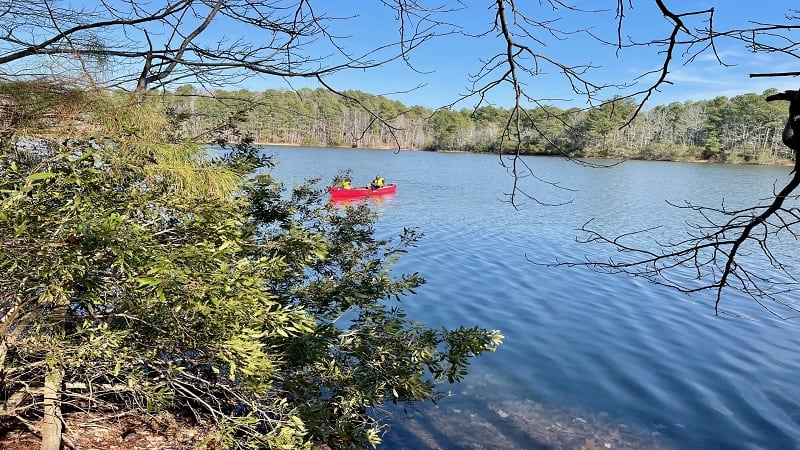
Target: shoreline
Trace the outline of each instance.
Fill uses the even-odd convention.
[[[407,148],[409,149],[398,149],[390,146],[382,147],[362,147],[340,146],[314,146],[292,143],[268,142],[253,142],[253,145],[263,147],[300,147],[316,149],[350,149],[373,150],[407,151],[420,152],[443,153],[478,154],[489,154],[497,156],[496,152],[475,152],[463,150],[428,150]],[[573,159],[588,159],[607,160],[630,161],[671,162],[696,163],[699,164],[719,164],[742,165],[765,166],[790,167],[794,166],[794,162],[790,161],[774,162],[750,162],[746,161],[736,162],[715,161],[708,159],[682,160],[658,159],[634,158],[604,157],[576,157]],[[541,154],[522,154],[519,156],[556,157],[564,157],[563,155]],[[508,156],[512,153],[506,153]]]

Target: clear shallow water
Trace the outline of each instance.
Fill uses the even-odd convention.
[[[741,296],[729,295],[722,306],[752,316],[755,321],[714,315],[712,294],[687,297],[630,277],[604,275],[580,268],[544,268],[528,261],[576,260],[600,250],[575,243],[576,229],[594,217],[597,227],[612,233],[664,224],[664,237],[682,230],[681,213],[665,203],[689,201],[710,205],[743,206],[769,196],[777,179],[779,185],[787,179],[790,168],[730,166],[629,161],[610,169],[588,169],[558,158],[527,158],[537,175],[576,191],[572,192],[525,182],[541,201],[552,203],[572,202],[560,207],[542,207],[529,200],[517,210],[502,201],[512,182],[492,155],[267,147],[281,165],[272,172],[287,183],[315,176],[328,183],[339,170],[353,169],[354,184],[366,184],[378,173],[399,185],[397,194],[373,204],[380,211],[379,234],[395,236],[405,227],[418,227],[427,237],[398,264],[397,271],[419,271],[429,282],[403,304],[409,316],[433,326],[477,325],[500,329],[507,338],[499,351],[476,359],[466,382],[453,387],[453,396],[434,408],[423,410],[417,421],[396,420],[383,448],[557,448],[543,444],[547,435],[573,433],[588,419],[597,438],[581,441],[584,448],[621,448],[609,439],[614,429],[653,439],[656,446],[687,449],[800,449],[800,389],[798,385],[800,320],[783,321],[770,317]]]

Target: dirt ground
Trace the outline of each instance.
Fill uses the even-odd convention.
[[[197,449],[197,445],[214,433],[213,427],[208,424],[199,424],[189,420],[176,419],[170,415],[148,416],[127,416],[117,417],[97,416],[85,413],[73,413],[66,417],[65,448],[85,450],[179,450]],[[31,450],[40,448],[41,440],[36,430],[40,429],[41,423],[23,424],[17,421],[0,422],[0,450]],[[214,441],[204,448],[211,450],[219,449]]]

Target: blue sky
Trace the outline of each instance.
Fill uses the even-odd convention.
[[[387,96],[409,105],[421,105],[433,108],[448,104],[467,91],[470,75],[478,71],[482,60],[504,50],[504,42],[491,34],[479,39],[451,34],[426,43],[412,53],[411,60],[416,72],[398,61],[376,70],[343,72],[330,77],[328,81],[335,89],[354,89]],[[738,41],[720,40],[717,44],[718,53],[729,67],[722,66],[708,50],[687,65],[687,54],[676,54],[668,79],[674,84],[665,86],[648,101],[650,106],[678,101],[710,99],[720,95],[729,97],[750,92],[760,93],[769,88],[800,89],[800,80],[792,77],[770,78],[749,78],[750,73],[800,70],[796,61],[777,54],[753,54]],[[660,67],[662,59],[659,48],[624,49],[617,53],[615,48],[592,42],[584,32],[577,32],[560,41],[545,33],[535,35],[545,46],[526,40],[536,51],[569,65],[590,63],[597,67],[587,76],[601,83],[628,83],[641,74]],[[391,11],[374,1],[352,1],[324,0],[313,4],[319,10],[327,5],[332,16],[352,16],[334,24],[334,33],[351,36],[344,41],[352,52],[397,39],[397,26]],[[692,0],[667,0],[667,4],[677,12],[715,7],[714,23],[716,29],[749,27],[751,21],[771,23],[787,23],[786,16],[792,8],[800,9],[796,0],[773,0],[757,2],[740,0],[698,1]],[[617,24],[614,18],[617,0],[577,0],[572,2],[580,7],[609,10],[589,13],[556,10],[535,0],[518,0],[518,5],[529,18],[536,20],[557,20],[554,25],[563,30],[587,30],[608,40],[616,40]],[[627,0],[622,35],[641,41],[668,36],[672,26],[656,8],[652,0],[634,0],[632,9]],[[524,79],[527,91],[536,98],[553,99],[546,102],[563,107],[585,107],[585,99],[572,93],[564,77],[557,74],[553,67],[542,66],[544,74]],[[467,0],[465,10],[444,16],[473,34],[488,31],[494,19],[491,0]],[[287,88],[286,81],[275,78],[258,78],[242,83],[247,89]],[[496,106],[509,106],[514,99],[509,89],[499,89],[488,98]],[[608,89],[606,98],[641,88],[650,78],[645,77],[630,89]],[[708,15],[687,19],[687,25],[700,27]],[[293,80],[292,87],[317,87],[313,83]],[[456,107],[471,107],[474,101],[467,100]]]

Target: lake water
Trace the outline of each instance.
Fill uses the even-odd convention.
[[[397,270],[420,272],[429,282],[403,302],[409,316],[433,326],[477,325],[500,329],[506,338],[499,351],[475,359],[466,382],[452,386],[452,396],[407,418],[398,413],[382,448],[484,448],[547,448],[800,449],[800,319],[786,321],[771,317],[743,296],[733,293],[723,298],[723,307],[749,316],[751,320],[714,314],[713,292],[689,297],[632,277],[605,275],[581,268],[546,268],[529,261],[581,260],[587,254],[601,259],[603,250],[576,243],[577,228],[593,217],[598,228],[614,234],[662,224],[665,236],[683,230],[681,213],[666,203],[689,201],[714,206],[741,207],[770,196],[774,184],[787,181],[790,168],[627,161],[610,169],[592,169],[558,158],[526,158],[536,175],[571,190],[559,189],[526,177],[524,187],[542,202],[568,204],[548,208],[525,199],[517,210],[503,201],[513,182],[492,155],[269,147],[281,165],[272,173],[288,183],[316,176],[327,184],[339,170],[352,169],[354,185],[366,184],[378,173],[399,185],[397,194],[371,203],[381,214],[377,228],[381,238],[399,234],[403,227],[417,227],[427,237],[400,262]]]

